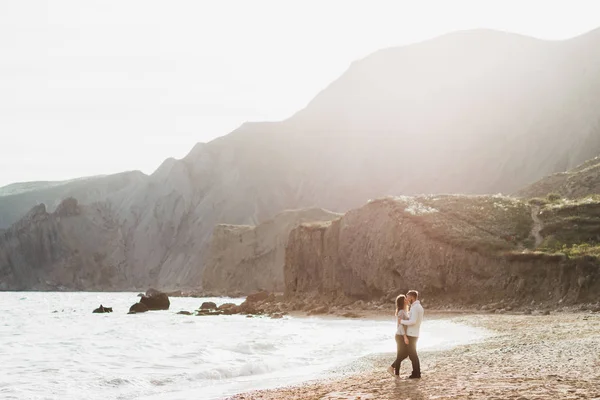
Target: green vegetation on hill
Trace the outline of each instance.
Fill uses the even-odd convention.
[[[600,157],[596,157],[583,163],[570,171],[558,173],[545,177],[531,185],[519,191],[517,194],[522,197],[533,198],[546,198],[553,201],[563,197],[573,199],[582,198],[591,195],[600,194]]]
[[[519,249],[526,247],[531,242],[530,235],[533,224],[530,205],[517,199],[503,196],[438,195],[437,196],[403,197],[394,198],[394,200],[404,204],[404,214],[409,217],[420,226],[424,233],[433,239],[456,246],[486,254]]]
[[[445,195],[439,196],[400,197],[377,200],[371,203],[393,201],[396,206],[400,205],[404,216],[412,219],[426,235],[435,240],[486,255],[507,254],[514,258],[544,258],[557,260],[565,257],[600,256],[600,194],[576,200],[563,199],[558,196],[549,196],[543,199],[532,199],[528,201],[504,196],[482,196]],[[539,231],[539,240],[536,247],[536,227]],[[537,227],[534,218],[540,223]]]
[[[544,204],[540,209],[539,218],[544,223],[540,233],[545,238],[538,250],[550,253],[563,253],[569,257],[592,256],[600,256],[600,195],[593,195],[577,200],[561,200]]]

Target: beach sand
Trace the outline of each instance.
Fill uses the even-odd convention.
[[[440,316],[455,322],[493,330],[496,334],[480,343],[461,346],[445,351],[420,353],[422,380],[411,380],[404,378],[411,373],[410,360],[403,361],[400,380],[390,376],[385,370],[393,360],[394,354],[378,357],[368,371],[298,386],[239,394],[230,398],[237,400],[269,400],[318,399],[335,400],[362,399],[589,399],[600,399],[600,313],[563,313],[548,315],[523,315],[473,314]]]

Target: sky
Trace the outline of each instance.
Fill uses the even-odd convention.
[[[48,1],[0,0],[0,186],[14,182],[68,179],[137,169],[150,174],[168,157],[182,158],[196,144],[227,134],[246,121],[273,121],[285,119],[303,107],[321,90],[346,70],[350,63],[384,47],[411,44],[461,29],[486,28],[514,32],[549,40],[566,39],[600,27],[600,4],[596,1],[550,1],[520,0],[430,1],[242,0],[238,1],[170,0],[52,0]]]

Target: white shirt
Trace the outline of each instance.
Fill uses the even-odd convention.
[[[410,316],[408,320],[402,320],[400,324],[407,326],[407,336],[415,337],[419,337],[420,327],[423,320],[424,310],[419,301],[417,300],[411,305],[410,312]]]
[[[403,319],[409,318],[409,314],[404,310],[400,310],[396,316],[396,320],[397,328],[396,335],[404,336],[403,335],[405,334],[405,330],[404,326],[399,322]]]

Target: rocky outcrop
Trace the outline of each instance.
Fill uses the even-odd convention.
[[[534,243],[529,234],[533,226],[528,205],[513,199],[493,197],[439,196],[441,197],[391,198],[374,201],[360,208],[349,212],[339,220],[325,223],[300,225],[291,232],[286,253],[285,273],[286,297],[290,300],[310,296],[319,296],[331,303],[341,299],[385,300],[392,293],[401,293],[411,289],[418,289],[429,304],[449,304],[474,305],[495,302],[513,306],[532,302],[556,304],[560,303],[594,302],[600,289],[600,263],[593,257],[569,257],[525,250]]]
[[[283,277],[283,267],[285,259],[285,248],[290,231],[301,223],[312,221],[326,221],[338,218],[342,215],[319,209],[307,209],[287,211],[279,214],[274,218],[254,227],[247,226],[219,225],[215,228],[212,239],[211,256],[205,268],[203,275],[203,286],[205,290],[227,293],[238,291],[245,293],[251,293],[261,289],[274,292],[283,292],[284,288]]]
[[[543,178],[537,182],[517,192],[518,196],[529,198],[539,197],[544,198],[548,195],[557,195],[564,198],[576,199],[596,194],[600,194],[600,157],[596,157],[571,170],[554,174]]]
[[[166,290],[200,286],[204,267],[209,259],[212,232],[216,224],[258,225],[286,209],[320,207],[340,213],[361,206],[366,200],[392,194],[447,193],[511,193],[549,174],[567,170],[600,153],[599,119],[600,95],[600,30],[570,40],[547,42],[506,33],[479,30],[459,32],[414,45],[382,50],[352,64],[348,70],[300,111],[283,122],[247,123],[228,135],[194,147],[182,160],[167,159],[152,176],[136,178],[117,187],[99,185],[99,193],[94,192],[97,182],[86,187],[82,193],[66,192],[65,187],[42,188],[0,197],[0,223],[2,229],[36,203],[45,202],[50,212],[68,194],[84,205],[102,199],[118,224],[122,244],[114,246],[105,241],[97,252],[102,256],[113,249],[124,252],[123,264],[117,263],[121,281],[146,287],[155,285]],[[37,280],[11,277],[1,283],[10,288],[37,288]],[[14,250],[7,265],[18,265],[30,255]],[[66,263],[64,256],[53,253],[53,263],[45,263],[44,269]],[[31,273],[25,270],[12,273],[26,277]],[[54,195],[35,197],[52,189]],[[31,245],[39,248],[45,245],[39,240]],[[68,288],[81,287],[70,282]]]
[[[48,213],[44,204],[36,206],[22,219],[0,236],[0,289],[18,289],[55,290],[62,287],[74,289],[108,289],[121,290],[127,288],[126,251],[119,226],[112,218],[111,213],[101,204],[90,206],[80,206],[75,199],[68,198],[58,205],[55,212]]]

